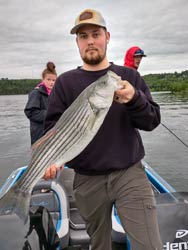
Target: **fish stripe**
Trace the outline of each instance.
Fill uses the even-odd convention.
[[[73,133],[71,137],[71,130],[67,135],[67,139],[69,140],[64,140],[64,144],[61,143],[61,144],[56,141],[56,144],[54,144],[49,153],[49,155],[48,159],[44,158],[41,159],[41,162],[37,163],[42,167],[39,167],[35,173],[33,174],[37,176],[42,170],[43,173],[43,165],[44,167],[47,163],[50,167],[51,164],[55,162],[61,151],[61,155],[62,155],[66,152],[67,148],[67,147],[71,147],[73,144],[77,142],[77,141],[82,135],[78,133],[76,134]],[[32,179],[36,177],[34,175],[33,177],[33,178],[27,182],[26,180],[26,182],[29,187],[29,183],[30,181],[32,184]],[[87,117],[88,119],[89,121],[89,117]]]
[[[55,135],[54,138],[50,138],[48,142],[45,143],[48,143],[48,147],[43,147],[43,145],[40,145],[36,150],[35,149],[33,153],[32,162],[30,164],[31,166],[33,162],[33,164],[38,165],[40,161],[40,160],[44,155],[45,157],[46,152],[53,146],[55,140],[56,141],[57,139],[57,135]],[[77,108],[77,112],[76,113],[75,111],[73,116],[70,116],[70,119],[69,124],[67,121],[67,125],[64,123],[62,123],[66,126],[62,129],[61,134],[65,133],[64,132],[71,123],[75,120],[76,120],[77,116],[81,115],[80,114],[84,109],[84,107],[79,107],[81,108]],[[30,168],[28,170],[28,175],[32,174],[33,170],[34,169]],[[54,129],[57,131],[59,131],[60,127],[59,129],[58,123],[57,125]],[[24,184],[21,181],[20,185]],[[24,183],[24,178],[22,180]],[[60,122],[59,124],[61,124]],[[36,155],[35,153],[36,151]],[[27,180],[26,181],[27,183]]]
[[[57,158],[61,151],[61,155],[65,154],[65,151],[66,153],[68,147],[71,147],[83,136],[84,132],[88,125],[90,116],[90,113],[87,105],[87,107],[81,111],[83,112],[81,114],[79,111],[77,116],[75,116],[74,122],[70,123],[67,123],[71,125],[72,126],[67,126],[67,131],[63,131],[63,133],[61,131],[61,136],[64,132],[64,134],[63,138],[59,139],[59,136],[56,140],[52,139],[50,147],[48,146],[46,150],[43,151],[44,156],[48,150],[49,152],[49,147],[51,152],[49,154],[48,152],[48,157],[49,158],[47,159],[42,157],[40,161],[38,161],[39,168],[34,171],[34,173],[32,177],[30,176],[29,180],[25,180],[20,184],[23,186],[27,189],[36,177],[37,176],[42,172],[45,165],[49,163],[49,166],[56,161]],[[80,119],[79,125],[76,129],[75,125],[78,124],[78,119]],[[49,161],[48,159],[50,159],[52,159]]]
[[[57,130],[62,130],[61,133],[63,133],[63,131],[67,129],[67,125],[68,127],[69,125],[75,118],[76,120],[76,116],[80,114],[78,113],[85,107],[80,106],[75,113],[74,109],[73,112],[69,114],[71,115],[69,117],[65,117],[70,119],[69,124],[68,124],[67,119],[64,120],[62,125],[60,119],[56,124],[54,128],[57,132]],[[35,150],[34,149],[32,156],[33,156],[33,160],[34,162],[36,158],[37,159],[40,155],[40,157],[42,156],[41,153],[44,149],[42,146],[43,145],[39,145],[42,147],[40,147]],[[48,143],[48,149],[50,146],[50,142],[51,138],[50,138],[47,143]],[[50,133],[51,135],[51,129],[47,134]],[[35,162],[36,164],[38,163],[36,162]],[[52,140],[52,142],[51,145],[53,142]],[[46,153],[45,151],[44,154]],[[41,140],[40,138],[39,140]],[[52,139],[53,141],[53,138]]]

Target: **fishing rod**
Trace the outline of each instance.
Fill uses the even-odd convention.
[[[188,145],[183,141],[170,129],[163,123],[161,121],[161,125],[165,128],[174,136],[185,146],[188,148]]]

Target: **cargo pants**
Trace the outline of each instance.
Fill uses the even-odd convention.
[[[131,250],[162,250],[162,243],[160,237],[157,220],[156,209],[152,189],[145,172],[144,168],[140,162],[125,170],[115,171],[107,175],[91,176],[81,175],[77,173],[75,175],[73,188],[77,206],[81,215],[84,219],[86,223],[87,233],[89,234],[91,242],[91,250],[111,250],[112,248],[111,236],[112,224],[111,217],[113,204],[115,206],[122,225],[129,238],[131,245]]]

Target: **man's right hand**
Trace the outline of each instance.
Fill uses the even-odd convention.
[[[58,167],[57,169],[56,164],[52,164],[51,166],[47,168],[47,171],[46,169],[44,176],[42,177],[46,180],[52,179],[56,178],[57,174],[58,171],[63,169],[64,166]]]

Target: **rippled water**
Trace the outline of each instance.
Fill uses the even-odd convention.
[[[143,139],[146,151],[145,159],[157,172],[179,191],[186,191],[188,188],[188,127],[188,96],[178,95],[173,95],[169,93],[153,93],[153,97],[156,102],[160,104],[161,109],[162,125],[158,126],[154,131],[150,132],[142,132]]]
[[[175,96],[168,93],[153,93],[153,98],[161,105],[162,122],[168,129],[161,125],[152,132],[141,132],[145,147],[146,153],[145,160],[161,175],[178,190],[187,190],[188,186],[187,182],[188,178],[188,148],[173,135],[168,131],[170,130],[174,133],[184,142],[188,145],[188,97],[182,96]],[[27,100],[27,95],[16,95],[12,96],[0,96],[0,167],[1,171],[0,178],[0,186],[12,171],[14,169],[21,166],[27,165],[30,157],[30,146],[29,123],[28,119],[25,116],[23,110]]]
[[[27,95],[15,95],[11,96],[0,96],[0,168],[1,172],[0,179],[0,186],[11,172],[18,167],[23,166],[27,164],[30,156],[30,144],[29,125],[29,121],[25,116],[23,110],[27,100]]]

